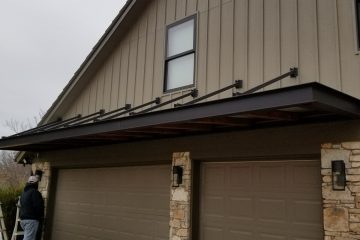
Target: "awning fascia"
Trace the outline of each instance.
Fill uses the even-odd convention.
[[[0,149],[7,150],[27,150],[29,146],[36,145],[44,143],[49,144],[54,141],[58,141],[100,134],[116,132],[132,129],[136,129],[176,123],[186,122],[199,119],[238,115],[240,114],[301,106],[311,106],[316,110],[321,110],[328,111],[336,115],[351,119],[355,119],[360,117],[360,100],[325,86],[318,83],[306,84],[252,94],[192,105],[148,113],[88,124],[22,136],[4,138],[0,140]]]

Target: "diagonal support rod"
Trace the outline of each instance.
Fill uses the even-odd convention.
[[[53,126],[59,124],[60,124],[65,121],[68,121],[73,120],[81,116],[79,116],[79,115],[72,118],[63,121],[60,117],[59,119],[54,121],[47,124],[41,125],[37,127],[29,129],[24,131],[10,136],[11,137],[13,137],[25,135],[29,133],[29,134],[35,132],[35,131],[39,131],[47,127]]]
[[[160,104],[161,100],[159,97],[158,97],[153,100],[147,103],[134,107],[124,111],[108,117],[100,119],[103,120],[107,120],[112,119],[119,116],[124,115],[124,114],[133,112],[135,110],[148,106],[152,104],[158,104],[156,105]]]
[[[188,93],[178,97],[162,103],[157,105],[144,110],[133,114],[141,114],[146,113],[153,110],[163,106],[179,100],[180,100],[189,96],[196,97],[198,95],[198,91],[197,89],[193,89],[192,91]]]
[[[90,118],[94,116],[96,116],[100,115],[104,113],[104,111],[103,109],[99,110],[99,111],[89,115],[84,116],[74,120],[65,122],[59,125],[44,129],[45,130],[53,130],[57,129],[61,127],[67,127],[73,124],[78,124],[76,123],[81,122]]]
[[[234,88],[234,87],[238,89],[243,87],[243,81],[241,80],[236,80],[235,83],[223,88],[216,91],[210,93],[201,97],[195,99],[189,102],[182,104],[178,104],[175,106],[183,106],[190,105],[203,100],[210,97],[218,94],[227,90]]]
[[[294,78],[298,76],[298,68],[294,67],[295,68],[290,68],[290,71],[280,76],[266,82],[260,85],[250,89],[242,93],[234,93],[233,96],[239,96],[248,94],[253,93],[265,87],[281,80],[289,76],[292,78]]]
[[[71,126],[87,123],[91,122],[92,121],[98,121],[105,116],[107,116],[118,112],[123,110],[127,110],[131,108],[131,104],[125,104],[125,106],[121,108],[108,112],[105,113],[105,111],[101,114],[99,114],[91,118],[87,119],[83,120],[85,121],[78,122],[71,124]]]

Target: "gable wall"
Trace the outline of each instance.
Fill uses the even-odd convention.
[[[139,105],[160,96],[165,101],[179,96],[189,91],[182,91],[169,94],[163,94],[165,36],[166,25],[190,15],[198,13],[196,83],[200,96],[231,84],[237,79],[244,79],[244,89],[251,88],[286,72],[292,67],[299,66],[300,76],[296,79],[287,79],[266,89],[316,81],[360,98],[360,56],[355,53],[354,0],[348,0],[154,0],[122,39],[119,44],[82,91],[64,115],[65,119],[79,113],[86,114],[95,112],[102,108],[110,110],[122,107],[127,103]],[[211,99],[231,97],[231,90]]]

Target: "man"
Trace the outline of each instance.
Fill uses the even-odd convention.
[[[38,176],[30,176],[22,194],[20,198],[20,220],[21,218],[20,224],[24,231],[24,236],[23,240],[36,240],[37,232],[39,228],[39,224],[42,220],[44,216],[44,201],[41,194],[38,190]]]

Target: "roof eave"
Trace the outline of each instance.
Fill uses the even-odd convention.
[[[360,101],[345,94],[316,83],[307,84],[242,96],[219,100],[171,109],[125,117],[117,119],[103,121],[61,129],[21,136],[10,137],[0,140],[0,149],[8,149],[23,150],[36,149],[37,145],[41,144],[45,145],[54,143],[65,142],[89,137],[110,133],[117,133],[134,129],[150,129],[157,126],[165,126],[168,124],[189,123],[201,119],[215,119],[218,117],[228,116],[235,117],[239,115],[257,112],[264,112],[274,110],[280,110],[293,107],[310,107],[312,110],[320,112],[324,111],[342,119],[360,119]]]
[[[115,18],[99,40],[95,45],[84,61],[80,66],[63,90],[45,114],[39,124],[40,125],[49,121],[62,103],[63,101],[69,94],[74,87],[79,81],[87,70],[89,69],[92,64],[104,47],[114,34],[116,30],[123,21],[132,8],[138,0],[128,0]]]
[[[128,0],[123,7],[107,29],[80,66],[68,83],[64,88],[60,94],[46,112],[43,117],[39,123],[41,125],[47,122],[53,118],[54,113],[58,110],[59,106],[63,103],[64,100],[82,77],[83,75],[89,68],[112,36],[134,5],[138,0]],[[18,162],[22,161],[23,157],[25,156],[25,152],[20,152],[16,157],[16,161]]]

